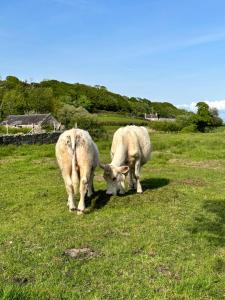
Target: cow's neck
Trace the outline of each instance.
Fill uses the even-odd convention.
[[[121,144],[118,148],[117,146],[116,152],[114,154],[111,164],[117,167],[124,165],[126,161],[127,156],[127,152],[124,146],[124,145]]]

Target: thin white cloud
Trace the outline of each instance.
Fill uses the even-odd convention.
[[[180,46],[179,44],[176,46],[184,47],[188,47],[200,45],[204,44],[211,43],[223,40],[225,39],[225,29],[219,32],[216,32],[209,34],[202,35],[195,37],[192,38],[182,42],[181,42]]]
[[[177,108],[184,109],[189,111],[193,111],[196,112],[197,108],[196,110],[196,106],[197,102],[192,102],[189,104],[183,104],[177,105],[176,104]]]
[[[205,100],[201,100],[201,101],[206,103],[208,104],[210,108],[215,108],[219,110],[217,111],[225,111],[225,100],[219,100],[211,101]],[[178,108],[182,108],[188,110],[196,112],[195,111],[197,110],[196,107],[197,102],[194,102],[194,101],[189,104],[185,104],[177,105]]]
[[[188,110],[190,109],[190,105],[188,104],[182,104],[180,105],[176,105],[177,108],[189,109]]]
[[[217,108],[220,112],[221,111],[225,110],[225,100],[218,100],[214,101],[205,101],[209,106],[209,107],[213,108]]]
[[[172,44],[169,44],[168,47],[165,47],[165,50],[171,50],[187,48],[202,45],[217,42],[224,40],[225,40],[225,27],[223,30],[219,30],[216,32],[208,34],[204,34],[197,36],[185,39],[178,41]]]
[[[131,54],[125,54],[134,57],[140,57],[138,56],[148,55],[156,53],[172,51],[181,49],[180,50],[197,46],[214,43],[225,40],[225,28],[221,28],[214,31],[216,32],[206,33],[190,37],[185,38],[180,38],[179,40],[175,40],[172,42],[165,42],[165,41],[161,44],[157,46],[147,45],[144,47],[136,49],[136,45],[134,45],[134,49],[129,53]]]

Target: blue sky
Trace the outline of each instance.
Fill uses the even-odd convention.
[[[225,108],[225,0],[219,0],[128,0],[5,0],[0,0],[0,74],[3,78],[8,75],[14,75],[22,79],[37,81],[45,79],[56,79],[71,82],[78,82],[93,85],[98,84],[106,86],[109,90],[130,96],[144,97],[156,101],[168,101],[178,106],[183,105],[188,108],[193,107],[195,102],[206,101],[211,105],[219,108],[222,115]]]

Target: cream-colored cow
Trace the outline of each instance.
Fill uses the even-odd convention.
[[[128,174],[129,176],[129,184],[130,188],[136,188],[138,193],[142,193],[142,189],[140,181],[140,170],[141,166],[147,162],[150,157],[151,147],[150,139],[146,128],[137,126],[127,126],[118,129],[114,134],[111,149],[111,153],[112,163],[104,165],[100,164],[100,165],[104,170],[104,174],[103,176],[107,183],[107,189],[106,193],[116,195],[118,190],[121,194],[125,193],[125,175]]]
[[[77,212],[79,214],[83,213],[85,206],[85,194],[91,196],[93,192],[93,183],[94,171],[99,162],[99,157],[98,150],[96,145],[87,131],[80,129],[71,129],[62,133],[59,138],[56,144],[56,157],[60,168],[62,173],[68,195],[68,206],[70,211],[77,210]],[[80,191],[80,200],[77,209],[74,204],[74,197],[78,192],[78,187]]]

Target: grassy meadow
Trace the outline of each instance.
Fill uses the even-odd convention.
[[[124,196],[106,196],[101,170],[97,168],[94,182],[96,193],[87,203],[87,213],[81,216],[69,212],[66,205],[66,192],[54,155],[54,145],[25,145],[17,147],[12,145],[0,147],[0,218],[1,222],[0,239],[0,299],[119,299],[225,299],[225,143],[224,132],[197,134],[181,134],[152,132],[151,137],[153,148],[152,159],[142,169],[142,185],[145,193],[138,195],[129,190]],[[74,259],[64,254],[65,249],[89,247],[96,255]],[[109,162],[110,137],[108,141],[97,141],[102,162]]]
[[[106,124],[108,127],[108,124],[112,124],[112,125],[117,123],[126,125],[129,124],[142,125],[146,124],[147,125],[149,121],[146,121],[143,117],[141,118],[133,117],[129,115],[124,115],[124,113],[118,114],[120,113],[106,112],[102,112],[97,114],[97,120],[101,123]]]

